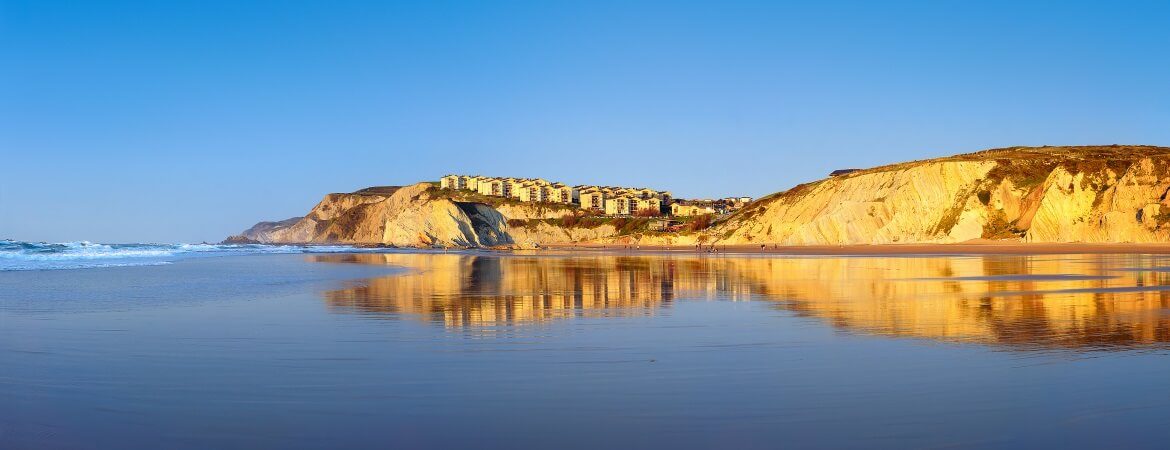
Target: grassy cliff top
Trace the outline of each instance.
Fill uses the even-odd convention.
[[[1133,160],[1145,157],[1162,156],[1170,156],[1170,147],[1142,145],[1116,145],[1082,146],[1053,146],[1031,147],[1012,147],[992,149],[957,155],[949,158],[962,160],[1001,159],[1005,158],[1018,159],[1074,159],[1079,160],[1102,159],[1122,159]]]
[[[393,194],[401,188],[401,186],[374,186],[365,188],[352,192],[352,194],[361,195],[374,195],[389,196]]]
[[[870,173],[901,169],[923,163],[955,161],[1001,161],[1051,163],[1091,161],[1133,161],[1147,157],[1170,157],[1170,147],[1139,145],[1115,145],[1074,146],[1007,147],[921,160],[916,160],[884,165],[860,170],[843,175],[842,177],[850,177]]]

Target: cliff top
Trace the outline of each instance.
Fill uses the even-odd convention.
[[[373,195],[388,196],[392,195],[403,187],[401,186],[372,186],[352,192],[352,194],[359,195]]]
[[[902,162],[864,169],[845,174],[846,177],[869,173],[900,169],[919,164],[936,162],[959,161],[1009,160],[1017,162],[1047,162],[1051,163],[1089,161],[1132,161],[1147,157],[1170,157],[1170,147],[1142,145],[1114,145],[1080,146],[1050,146],[1030,147],[1022,146],[991,149],[942,157]]]

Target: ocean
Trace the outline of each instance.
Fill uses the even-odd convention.
[[[146,243],[106,244],[83,241],[56,243],[0,240],[0,271],[77,269],[171,264],[175,261],[189,258],[236,255],[269,254],[324,253],[375,251],[368,249],[358,249],[351,246],[313,245],[211,244],[170,244]]]

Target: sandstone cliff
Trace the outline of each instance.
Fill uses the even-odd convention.
[[[862,170],[806,184],[759,200],[709,231],[710,239],[729,244],[770,243],[796,245],[819,244],[951,243],[978,239],[1010,239],[1031,242],[1164,242],[1170,237],[1170,202],[1166,197],[1170,184],[1170,148],[1143,146],[1006,148]]]
[[[472,247],[580,243],[660,245],[692,245],[696,243],[810,245],[917,243],[950,243],[981,239],[1035,242],[1170,242],[1170,148],[1145,146],[1088,146],[1072,147],[1007,148],[852,171],[802,185],[759,199],[735,214],[686,232],[649,232],[644,219],[581,218],[579,210],[570,206],[525,204],[463,191],[442,190],[426,182],[402,188],[372,188],[348,194],[329,194],[308,215],[293,222],[260,223],[236,239],[273,243],[343,243],[409,246]]]
[[[401,188],[373,188],[348,194],[329,194],[304,217],[291,224],[263,228],[263,232],[254,232],[255,227],[245,232],[243,238],[265,243],[323,243],[378,244],[397,246],[474,247],[505,245],[513,244],[506,230],[505,218],[497,211],[489,206],[477,203],[457,202],[434,194],[435,188],[427,182]]]

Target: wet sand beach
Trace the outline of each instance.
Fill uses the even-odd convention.
[[[631,448],[718,449],[727,448],[1164,448],[1170,412],[1170,256],[1129,254],[816,256],[722,252],[644,251],[412,252],[257,255],[190,258],[164,265],[0,272],[0,449],[209,448]]]
[[[547,245],[541,248],[553,250],[601,251],[642,251],[710,253],[713,247],[716,253],[797,255],[949,255],[968,254],[1001,255],[1086,254],[1170,254],[1170,244],[1126,243],[1105,244],[1089,243],[1031,243],[988,241],[941,244],[890,244],[868,245],[785,245],[771,244],[737,245],[707,244],[700,249],[696,246],[628,245],[618,244]]]

